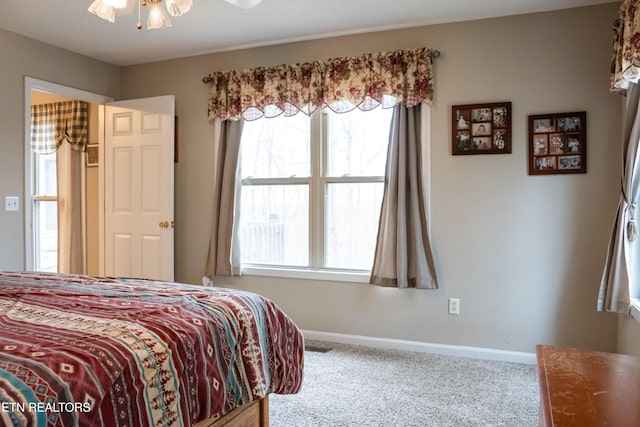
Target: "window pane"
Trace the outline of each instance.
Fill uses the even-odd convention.
[[[327,149],[327,176],[384,176],[385,170],[389,132],[393,109],[384,109],[379,107],[373,110],[365,112],[356,109],[348,113],[340,114],[330,113],[327,117],[327,130],[328,134]]]
[[[257,185],[242,187],[241,213],[241,226],[240,230],[242,263],[299,266],[309,266],[309,260],[309,193],[307,185]]]
[[[245,122],[243,126],[241,148],[241,168],[242,177],[267,178],[279,178],[295,176],[307,178],[310,174],[310,117],[302,113],[289,117],[279,116],[279,117]]]
[[[57,220],[57,202],[53,201],[34,201],[35,228],[36,227],[34,235],[35,245],[35,267],[37,271],[57,272],[57,251],[58,243]]]
[[[36,173],[37,179],[36,181],[37,185],[35,190],[37,195],[55,196],[57,192],[56,163],[56,152],[44,155],[39,154],[35,154],[36,164]]]
[[[326,226],[326,251],[325,262],[327,268],[370,270],[372,267],[383,191],[384,183],[340,183],[327,185]]]

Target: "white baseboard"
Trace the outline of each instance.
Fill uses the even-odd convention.
[[[367,346],[377,348],[389,349],[446,355],[515,363],[536,364],[536,355],[533,353],[519,352],[496,349],[428,343],[413,341],[372,337],[303,330],[303,334],[306,339],[339,343],[343,344]]]

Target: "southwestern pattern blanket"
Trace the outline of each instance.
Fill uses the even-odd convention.
[[[259,295],[242,291],[136,279],[97,278],[88,276],[17,272],[0,272],[0,423],[4,426],[134,426],[138,427],[191,426],[206,418],[219,418],[236,407],[273,393],[295,393],[301,388],[304,348],[302,334],[292,320],[271,301]]]

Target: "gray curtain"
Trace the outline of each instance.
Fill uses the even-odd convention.
[[[374,260],[370,283],[388,287],[434,289],[438,287],[434,262],[427,232],[426,209],[422,177],[421,118],[421,104],[408,108],[399,103],[394,108],[387,159],[385,185]]]
[[[640,112],[638,108],[640,100],[640,85],[631,83],[631,87],[627,90],[625,114],[623,128],[623,167],[621,183],[621,193],[616,217],[608,249],[607,257],[601,282],[597,306],[598,311],[604,311],[628,314],[630,309],[630,295],[637,295],[640,291],[639,279],[635,271],[639,262],[637,249],[638,227],[635,219],[637,203],[640,198],[640,175],[637,169],[640,143]]]
[[[57,167],[57,195],[58,217],[58,273],[86,274],[86,264],[85,237],[86,225],[83,214],[85,205],[84,182],[85,153],[76,150],[69,144],[61,144],[56,153]]]
[[[238,223],[240,216],[239,210],[240,206],[239,199],[241,195],[240,191],[241,187],[239,162],[241,134],[244,121],[242,119],[234,121],[227,120],[222,122],[218,150],[214,194],[214,208],[212,229],[206,271],[207,277],[220,276],[240,276],[240,248],[238,242]]]

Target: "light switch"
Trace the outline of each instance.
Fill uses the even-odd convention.
[[[19,197],[17,196],[5,196],[5,211],[19,211]]]

